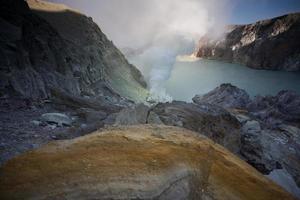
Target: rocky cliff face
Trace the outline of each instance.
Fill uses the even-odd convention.
[[[26,2],[22,0],[14,0],[12,1],[1,1],[0,22],[1,29],[0,34],[0,68],[1,72],[0,87],[0,92],[2,96],[21,96],[34,99],[44,99],[52,96],[52,90],[59,90],[65,93],[76,96],[89,96],[93,97],[102,96],[114,96],[111,94],[117,94],[135,101],[143,101],[147,96],[146,85],[141,74],[135,67],[128,63],[124,56],[102,32],[98,26],[93,22],[91,18],[62,5],[36,0],[30,0]]]
[[[36,0],[10,0],[8,1],[0,1],[0,163],[18,154],[52,140],[64,138],[70,138],[89,133],[103,126],[107,116],[133,104],[145,100],[147,95],[146,85],[141,74],[135,67],[128,63],[124,56],[102,32],[98,26],[88,17],[63,5]],[[51,116],[51,120],[43,120],[44,115]],[[62,119],[72,122],[67,124],[62,124]]]
[[[224,34],[224,36],[218,39],[212,39],[207,35],[200,39],[198,47],[195,53],[197,57],[222,60],[237,63],[243,64],[249,67],[257,69],[300,71],[300,41],[299,37],[300,33],[300,13],[295,13],[268,20],[259,21],[255,23],[246,25],[239,25],[229,26]]]
[[[284,200],[293,199],[292,196],[263,176],[250,166],[223,148],[206,138],[188,130],[174,127],[162,126],[139,126],[110,128],[87,136],[72,140],[55,142],[11,160],[0,168],[0,189],[1,199],[60,199],[64,198],[73,199],[160,199],[164,200],[205,199],[221,200],[226,199]]]

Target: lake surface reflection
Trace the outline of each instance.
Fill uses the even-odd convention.
[[[226,63],[218,61],[208,60],[199,60],[192,62],[176,62],[169,79],[166,84],[167,91],[173,98],[175,100],[191,101],[192,97],[196,94],[205,94],[213,89],[223,83],[230,83],[238,87],[246,90],[252,97],[259,94],[264,95],[270,94],[273,95],[277,94],[281,90],[293,90],[300,94],[300,72],[266,71],[268,70],[256,70],[237,64]]]

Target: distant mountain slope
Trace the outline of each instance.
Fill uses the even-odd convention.
[[[225,38],[216,39],[212,39],[207,35],[200,39],[198,47],[195,53],[197,57],[222,60],[236,63],[240,63],[252,68],[273,70],[300,71],[300,13],[295,13],[267,20],[259,21],[255,23],[246,25],[237,25],[229,26],[225,35]]]
[[[19,95],[31,98],[46,98],[51,97],[51,89],[57,89],[63,91],[72,95],[105,96],[108,89],[111,93],[117,93],[124,97],[137,101],[143,101],[147,96],[146,84],[141,74],[133,65],[129,64],[125,57],[101,31],[99,27],[93,22],[91,18],[84,15],[63,5],[50,3],[37,0],[30,0],[26,2],[22,0],[13,0],[11,1],[1,1],[0,24],[1,29],[0,34],[0,66],[1,74],[0,89],[1,95]]]

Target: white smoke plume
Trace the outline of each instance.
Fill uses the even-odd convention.
[[[142,72],[148,82],[151,92],[156,99],[160,101],[166,101],[172,99],[165,93],[164,84],[170,75],[177,55],[192,53],[195,44],[203,34],[208,32],[212,35],[221,31],[226,23],[229,11],[231,9],[228,5],[229,0],[130,0],[91,0],[87,1],[77,0],[51,0],[51,1],[64,3],[74,7],[91,16],[98,23],[105,34],[121,49],[133,49],[134,56],[128,57]]]

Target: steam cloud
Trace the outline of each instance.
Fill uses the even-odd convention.
[[[133,49],[133,56],[128,56],[129,60],[141,70],[148,82],[153,98],[159,101],[167,101],[171,100],[164,88],[165,81],[169,78],[177,55],[187,54],[192,53],[195,44],[201,36],[208,32],[211,35],[221,33],[224,25],[227,19],[229,8],[228,0],[151,0],[89,0],[88,2],[79,0],[65,0],[62,2],[75,7],[92,16],[102,29],[117,46],[122,49]],[[61,2],[58,0],[51,1]]]

